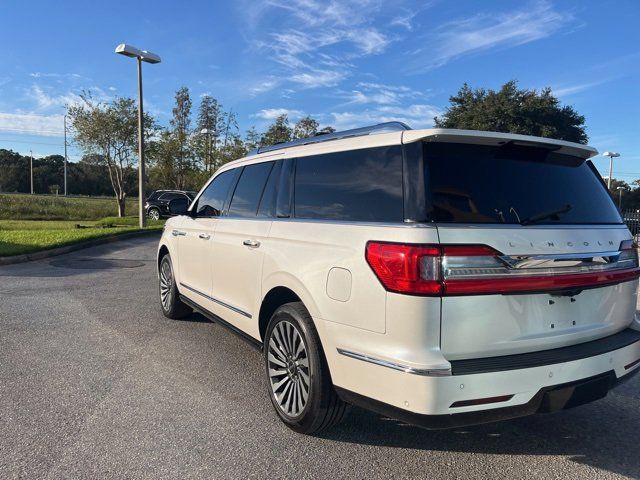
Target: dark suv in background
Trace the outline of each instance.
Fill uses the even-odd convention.
[[[163,217],[167,217],[171,216],[169,209],[169,201],[176,199],[186,199],[189,205],[198,193],[191,191],[169,190],[156,190],[148,197],[145,206],[145,211],[147,216],[152,219],[157,220]]]

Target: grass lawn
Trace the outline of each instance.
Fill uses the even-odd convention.
[[[64,246],[86,240],[139,230],[136,217],[119,218],[115,217],[107,217],[97,221],[73,220],[57,221],[46,220],[42,221],[26,220],[0,220],[0,256],[11,256]],[[162,228],[164,221],[149,221],[147,228],[157,230]]]
[[[96,220],[106,217],[117,215],[117,203],[115,198],[101,197],[69,197],[50,195],[4,194],[0,194],[0,219],[43,220],[65,220],[69,219],[86,220]],[[128,198],[126,202],[126,213],[131,214],[137,213],[137,198]]]

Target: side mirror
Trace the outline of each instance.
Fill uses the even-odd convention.
[[[188,209],[189,203],[186,199],[178,198],[170,201],[168,207],[171,215],[186,215]]]

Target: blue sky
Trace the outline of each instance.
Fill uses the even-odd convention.
[[[340,129],[394,119],[404,120],[415,128],[432,126],[433,117],[445,109],[449,97],[466,81],[472,86],[495,88],[513,78],[529,89],[550,86],[561,100],[586,116],[590,143],[600,150],[620,150],[615,176],[629,181],[640,177],[640,27],[640,3],[635,0],[563,1],[444,1],[321,0],[152,1],[3,1],[0,62],[0,147],[26,153],[31,149],[36,156],[63,152],[61,134],[64,105],[77,100],[79,91],[90,88],[99,99],[136,95],[135,63],[112,52],[123,41],[160,54],[163,63],[145,66],[145,105],[163,124],[168,124],[175,90],[184,85],[190,88],[195,104],[203,93],[212,95],[237,113],[242,133],[252,125],[262,130],[277,114],[287,112],[293,121],[306,113]],[[595,162],[602,172],[606,172],[607,159]],[[79,152],[72,148],[71,160],[78,160]]]

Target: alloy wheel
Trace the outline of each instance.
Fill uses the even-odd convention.
[[[163,307],[165,311],[169,310],[171,306],[172,292],[172,274],[171,267],[168,261],[164,261],[161,266],[160,273],[160,290],[161,302]]]
[[[301,414],[307,403],[311,386],[310,379],[309,360],[305,343],[301,333],[293,323],[284,320],[277,323],[271,332],[268,345],[268,367],[270,384],[273,395],[280,410],[289,417],[296,417]]]

